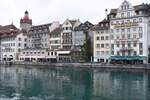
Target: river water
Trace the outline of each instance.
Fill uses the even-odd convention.
[[[146,71],[131,71],[109,70],[94,69],[72,68],[65,68],[67,67],[61,68],[49,68],[45,66],[42,67],[38,66],[13,66],[9,67],[5,66],[5,67],[1,65],[0,70],[0,100],[150,100],[150,73]]]

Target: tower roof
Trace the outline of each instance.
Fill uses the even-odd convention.
[[[25,23],[32,24],[32,20],[30,19],[28,14],[29,14],[27,10],[26,9],[24,17],[20,19],[20,23]]]

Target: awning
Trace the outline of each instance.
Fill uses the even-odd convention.
[[[144,56],[112,56],[108,59],[113,60],[143,60],[147,58]]]

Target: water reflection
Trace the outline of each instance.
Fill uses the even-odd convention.
[[[148,75],[146,73],[142,72],[133,72],[125,71],[127,72],[117,71],[107,71],[99,72],[95,71],[94,74],[93,84],[94,86],[94,95],[95,99],[94,100],[149,100],[150,98],[148,99],[147,98],[146,96],[148,91],[146,89],[148,88],[147,85],[150,81],[148,83]]]
[[[89,97],[91,93],[88,91],[91,91],[91,80],[90,71],[86,70],[80,70],[68,68],[61,69],[63,68],[46,69],[30,68],[30,69],[22,67],[0,67],[0,95],[1,97],[14,98],[16,95],[20,98],[31,99],[33,99],[38,100],[36,99],[40,98],[39,100],[85,100],[90,100]]]
[[[120,71],[98,70],[75,68],[38,68],[38,66],[30,67],[32,68],[27,68],[20,66],[15,66],[11,67],[0,67],[0,100],[19,100],[17,99],[24,100],[150,100],[150,95],[149,97],[150,89],[150,73],[146,72],[138,72]]]

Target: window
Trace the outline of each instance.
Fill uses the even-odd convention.
[[[133,31],[136,31],[136,27],[135,28],[134,26]]]
[[[18,43],[19,48],[21,45],[21,43]]]
[[[139,27],[139,31],[142,31],[142,27]]]
[[[119,47],[120,46],[118,42],[117,47]]]
[[[125,51],[122,51],[122,56],[125,56]]]
[[[100,40],[100,37],[98,35],[96,40]]]
[[[119,29],[116,29],[116,32],[119,33]]]
[[[110,37],[106,36],[106,40],[109,40],[109,38]]]
[[[125,44],[122,44],[122,47],[125,48]]]
[[[139,22],[142,22],[142,18],[139,18]]]
[[[100,55],[100,51],[96,51],[96,55]]]
[[[134,33],[133,38],[136,38],[136,35]]]
[[[127,23],[130,23],[130,20],[127,20]]]
[[[101,55],[104,55],[104,51],[101,51]]]
[[[129,33],[128,35],[128,39],[132,38],[131,37]]]
[[[101,48],[104,48],[104,44],[101,44]]]
[[[18,38],[19,41],[21,41],[21,38]]]
[[[115,36],[111,35],[111,39],[114,39],[114,37]]]
[[[121,24],[124,24],[124,20],[122,20]]]
[[[115,37],[118,39],[119,39],[119,36]]]
[[[134,56],[138,55],[137,54],[136,50],[135,52],[134,50]]]
[[[122,5],[121,7],[122,11],[124,8]]]
[[[127,5],[127,9],[129,9],[129,5]]]
[[[140,49],[143,48],[143,43],[139,43],[139,47]]]
[[[121,32],[125,32],[125,29],[121,29]]]
[[[52,57],[53,56],[53,52],[51,52]]]
[[[123,33],[122,38],[123,39],[125,39],[125,35]]]
[[[104,31],[101,31],[101,33],[104,33]]]
[[[100,48],[100,44],[96,44],[96,47],[99,48]]]
[[[114,44],[111,44],[111,48],[114,49]]]
[[[139,37],[142,38],[143,36],[143,34],[141,33],[139,33]]]
[[[143,55],[143,50],[141,50],[139,51],[140,55]]]
[[[110,44],[106,43],[106,47],[109,47],[109,45]]]
[[[26,42],[27,40],[25,37],[24,41]]]
[[[127,32],[130,32],[130,28],[127,28]]]
[[[127,12],[127,17],[130,17],[130,12]]]
[[[118,50],[117,52],[117,56],[121,55],[120,54]]]
[[[22,51],[20,50],[22,49],[18,49],[18,52]]]
[[[27,44],[24,44],[24,47],[27,47]]]
[[[136,47],[137,45],[137,43],[133,43],[133,46]]]
[[[133,19],[134,24],[136,21],[136,19]]]
[[[124,17],[124,13],[121,13],[121,17]]]
[[[101,36],[101,40],[104,40],[104,36]]]
[[[129,42],[128,45],[129,49],[131,46],[131,44]]]
[[[131,51],[128,51],[128,56],[131,56]]]
[[[114,51],[111,51],[111,54],[114,55]]]

